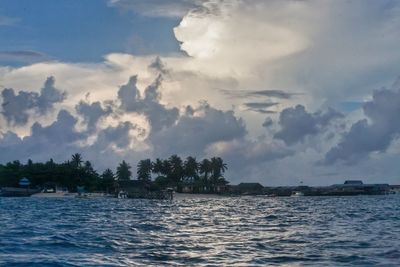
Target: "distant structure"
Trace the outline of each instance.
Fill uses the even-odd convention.
[[[305,185],[296,186],[263,187],[260,183],[243,183],[230,186],[229,193],[233,195],[257,195],[280,196],[290,196],[294,195],[299,196],[341,196],[364,195],[382,195],[398,193],[400,192],[400,186],[391,186],[388,184],[364,184],[362,180],[347,180],[342,184],[337,184],[329,186],[316,187],[304,186]]]
[[[29,187],[31,183],[30,182],[28,178],[24,177],[20,179],[19,182],[19,186],[24,187]]]
[[[259,195],[264,193],[264,187],[259,183],[240,183],[240,184],[232,186],[230,186],[230,190],[232,194],[251,195]]]
[[[346,180],[344,183],[344,185],[363,185],[363,182],[360,180]]]
[[[159,190],[154,187],[151,182],[147,181],[139,180],[124,180],[122,181],[118,181],[117,188],[118,195],[126,196],[126,198],[145,199],[156,199],[173,200],[173,192],[170,190]]]

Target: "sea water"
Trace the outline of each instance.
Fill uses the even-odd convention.
[[[267,198],[263,197],[179,197],[172,201],[122,199],[0,198],[0,266],[163,266],[167,265],[180,266],[341,266],[400,266],[400,195],[385,196]]]

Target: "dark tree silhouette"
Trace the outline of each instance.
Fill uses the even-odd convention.
[[[221,183],[221,178],[223,178],[223,173],[226,171],[227,167],[227,166],[220,157],[215,157],[211,158],[210,166],[211,170],[211,175],[210,179],[211,189],[214,191],[217,185]]]
[[[109,169],[105,170],[101,175],[98,174],[90,161],[83,162],[81,154],[77,153],[72,155],[72,159],[61,163],[56,163],[51,159],[44,163],[36,163],[30,160],[24,165],[18,160],[6,163],[5,165],[0,164],[0,187],[18,187],[18,183],[21,177],[27,177],[30,181],[33,187],[43,188],[50,184],[68,188],[69,191],[74,192],[77,190],[77,186],[82,186],[89,192],[102,190],[111,193],[125,184],[119,181],[129,181],[132,175],[131,171],[131,167],[127,162],[123,161],[119,165],[115,174]],[[190,188],[195,192],[215,192],[219,186],[227,184],[223,176],[226,169],[226,165],[221,158],[215,157],[210,160],[205,158],[199,165],[195,158],[190,156],[183,161],[178,155],[173,155],[167,159],[157,159],[152,163],[149,159],[141,160],[138,164],[138,179],[148,181],[149,188],[155,188],[159,189],[174,188],[180,192],[184,188]],[[153,183],[151,180],[152,172],[158,175]]]
[[[115,176],[112,170],[108,168],[102,173],[101,178],[105,180],[110,180],[114,181],[115,180]]]
[[[131,170],[130,172],[131,166],[123,160],[119,165],[117,168],[117,176],[118,180],[122,181],[126,180],[130,180],[130,179],[132,175]]]
[[[208,180],[208,174],[212,171],[211,167],[211,163],[210,160],[206,159],[203,159],[199,166],[199,168],[200,174],[204,174],[203,179],[206,183]]]
[[[83,162],[81,154],[77,153],[76,153],[72,155],[71,164],[76,168],[82,167],[81,166],[82,162]]]
[[[184,171],[185,177],[193,180],[198,178],[198,175],[199,165],[196,160],[196,158],[190,156],[188,157],[187,157],[184,163]]]
[[[172,179],[173,179],[175,184],[177,185],[181,182],[184,175],[183,163],[182,159],[178,156],[177,155],[173,155],[169,158],[169,162],[171,167],[171,171],[170,175],[172,175]]]
[[[150,159],[146,159],[144,160],[140,160],[137,167],[137,176],[138,180],[146,181],[150,181],[151,180],[152,164]]]
[[[103,172],[101,176],[102,180],[102,188],[108,193],[113,192],[115,189],[115,176],[112,170],[108,168]]]
[[[156,176],[160,176],[161,173],[163,173],[163,161],[161,159],[157,158],[155,162],[152,163],[152,172],[156,174],[158,175]]]

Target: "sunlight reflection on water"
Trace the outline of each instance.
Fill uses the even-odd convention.
[[[0,198],[0,265],[91,266],[164,265],[231,265],[254,266],[276,265],[341,266],[355,265],[368,266],[375,265],[396,266],[400,265],[400,196],[361,196],[357,197],[317,197],[283,198],[245,197],[208,198],[180,197],[173,201],[100,199],[56,199]]]

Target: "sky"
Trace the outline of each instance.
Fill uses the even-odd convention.
[[[259,182],[266,186],[287,185],[331,185],[350,179],[360,179],[367,183],[383,183],[400,184],[400,123],[398,116],[400,109],[400,1],[386,0],[229,0],[57,0],[1,0],[0,7],[0,163],[16,160],[46,161],[51,158],[57,161],[66,161],[74,153],[80,153],[100,171],[109,168],[113,169],[124,159],[134,167],[141,158],[166,158],[176,153],[182,157],[194,156],[199,160],[206,157],[220,156],[228,164],[227,179],[233,184],[241,182]]]

